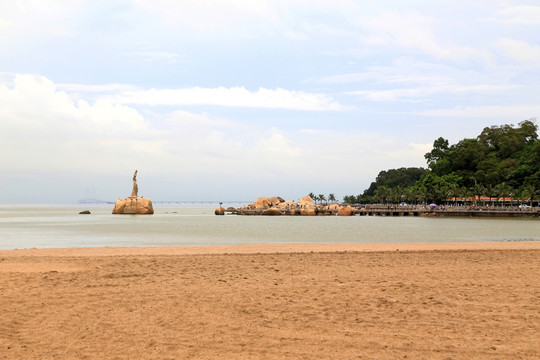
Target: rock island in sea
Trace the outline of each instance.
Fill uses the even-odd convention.
[[[112,214],[153,214],[154,212],[152,202],[150,199],[138,196],[138,186],[136,178],[137,174],[137,169],[133,176],[133,186],[131,195],[127,198],[117,200],[113,209]]]
[[[329,215],[350,216],[354,214],[354,209],[349,206],[342,206],[338,204],[323,205],[319,204],[315,204],[310,196],[305,196],[298,201],[287,201],[277,195],[272,197],[260,197],[254,202],[236,209],[230,208],[226,210],[220,207],[215,212],[216,215],[224,215],[225,212],[241,215],[259,215],[268,216],[291,215],[306,216]]]

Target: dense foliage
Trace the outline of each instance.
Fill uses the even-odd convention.
[[[434,141],[432,150],[425,155],[429,169],[415,168],[404,168],[381,171],[374,182],[360,196],[344,196],[344,202],[349,203],[383,202],[440,202],[451,199],[480,196],[485,197],[510,197],[521,200],[527,199],[531,202],[539,197],[540,183],[540,146],[535,119],[520,122],[516,128],[511,125],[485,127],[480,135],[472,139],[463,139],[456,144],[450,145],[448,140],[441,137]]]

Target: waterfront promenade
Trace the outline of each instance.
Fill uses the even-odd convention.
[[[364,207],[357,207],[354,212],[355,215],[366,216],[450,216],[473,217],[540,217],[540,207],[528,207],[510,206],[506,207],[500,206],[463,206],[459,205],[443,206],[413,205],[402,206],[390,205],[382,205],[367,205]]]

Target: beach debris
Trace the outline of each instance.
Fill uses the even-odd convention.
[[[80,214],[90,214],[92,213],[88,210],[84,210],[80,212],[78,213]]]

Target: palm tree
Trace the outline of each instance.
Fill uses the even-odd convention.
[[[332,203],[336,202],[336,199],[334,194],[332,193],[331,192],[328,196],[328,201]]]
[[[318,198],[321,204],[325,201],[326,201],[326,199],[325,195],[321,194],[320,195],[319,193]]]
[[[491,184],[489,184],[485,187],[485,191],[490,198],[492,204],[491,204],[493,207],[493,198],[497,197],[496,196],[497,191],[496,188]]]
[[[353,195],[346,195],[345,197],[344,195],[343,201],[344,203],[352,205],[353,204],[356,202],[356,197]]]
[[[389,195],[390,189],[384,186],[380,186],[375,190],[374,196],[377,200],[378,199],[383,205],[387,199]]]
[[[416,191],[418,200],[425,204],[429,193],[426,187],[422,185],[418,187]]]
[[[506,198],[508,194],[510,194],[512,190],[511,189],[509,185],[505,182],[502,183],[496,186],[497,192],[499,197],[503,199],[503,207],[505,204],[505,198]]]
[[[397,204],[400,202],[401,197],[403,194],[402,188],[399,185],[397,186],[391,190],[391,194],[393,202]]]
[[[453,197],[454,199],[454,206],[458,205],[457,204],[457,198],[460,194],[461,190],[459,186],[456,184],[454,184],[450,186],[448,192],[449,197]]]
[[[404,191],[405,201],[410,204],[411,203],[415,200],[415,195],[416,197],[414,190],[412,186],[410,186],[404,189]]]
[[[533,202],[537,196],[539,196],[540,193],[538,188],[534,185],[536,184],[528,184],[523,190],[522,195],[528,198],[529,202],[529,204],[532,208]]]
[[[313,200],[316,201],[316,198],[313,192],[311,192],[307,195]]]
[[[481,183],[478,187],[479,195],[481,194],[482,196],[483,206],[485,206],[485,200],[487,188],[483,185]]]

